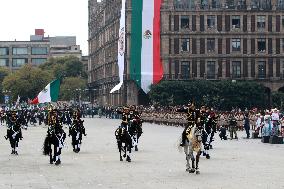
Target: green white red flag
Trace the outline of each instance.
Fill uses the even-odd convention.
[[[160,82],[163,76],[163,67],[160,54],[160,28],[161,24],[160,17],[160,12],[162,0],[132,0],[131,42],[130,69],[130,77],[142,88],[144,92],[148,93],[152,84],[156,84]]]
[[[50,102],[57,102],[59,95],[60,85],[60,81],[58,78],[50,83],[40,92],[36,98],[32,100],[31,104],[36,104]]]

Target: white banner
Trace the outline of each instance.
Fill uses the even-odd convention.
[[[118,49],[118,60],[119,74],[119,78],[120,80],[119,84],[114,87],[110,92],[111,93],[112,93],[120,89],[123,83],[124,66],[124,62],[125,58],[124,59],[125,53],[125,32],[126,34],[125,27],[125,1],[127,0],[122,0],[122,7],[121,11],[120,26],[119,32]]]

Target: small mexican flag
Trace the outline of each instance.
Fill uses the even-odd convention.
[[[60,81],[58,78],[50,83],[40,92],[36,98],[32,100],[31,104],[45,103],[48,102],[56,102],[58,100],[60,85]]]

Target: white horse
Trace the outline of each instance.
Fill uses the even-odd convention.
[[[198,168],[199,163],[199,159],[201,154],[201,146],[202,139],[201,134],[202,136],[202,131],[200,130],[195,126],[192,128],[188,128],[186,131],[187,141],[186,139],[185,144],[183,147],[179,147],[180,152],[182,152],[182,148],[186,156],[186,162],[187,160],[186,167],[186,171],[190,173],[193,173],[200,174],[199,167]],[[191,166],[190,164],[190,159],[192,164]],[[194,156],[194,153],[196,153],[196,156]]]

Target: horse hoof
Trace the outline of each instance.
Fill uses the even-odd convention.
[[[138,151],[138,147],[136,145],[135,147],[135,151]]]
[[[122,157],[121,159],[120,157],[120,161],[123,161]]]
[[[203,152],[203,156],[206,156],[206,154],[207,153]]]
[[[131,162],[131,159],[128,155],[126,161]]]
[[[208,153],[206,156],[206,159],[210,159],[210,155]]]
[[[212,145],[211,147],[210,145],[210,149],[213,149]]]
[[[196,172],[197,175],[201,173],[200,172],[198,169]]]
[[[17,151],[15,151],[15,155],[18,155]]]
[[[53,164],[53,161],[50,161],[50,164]]]
[[[125,158],[126,156],[124,153],[123,157]]]

